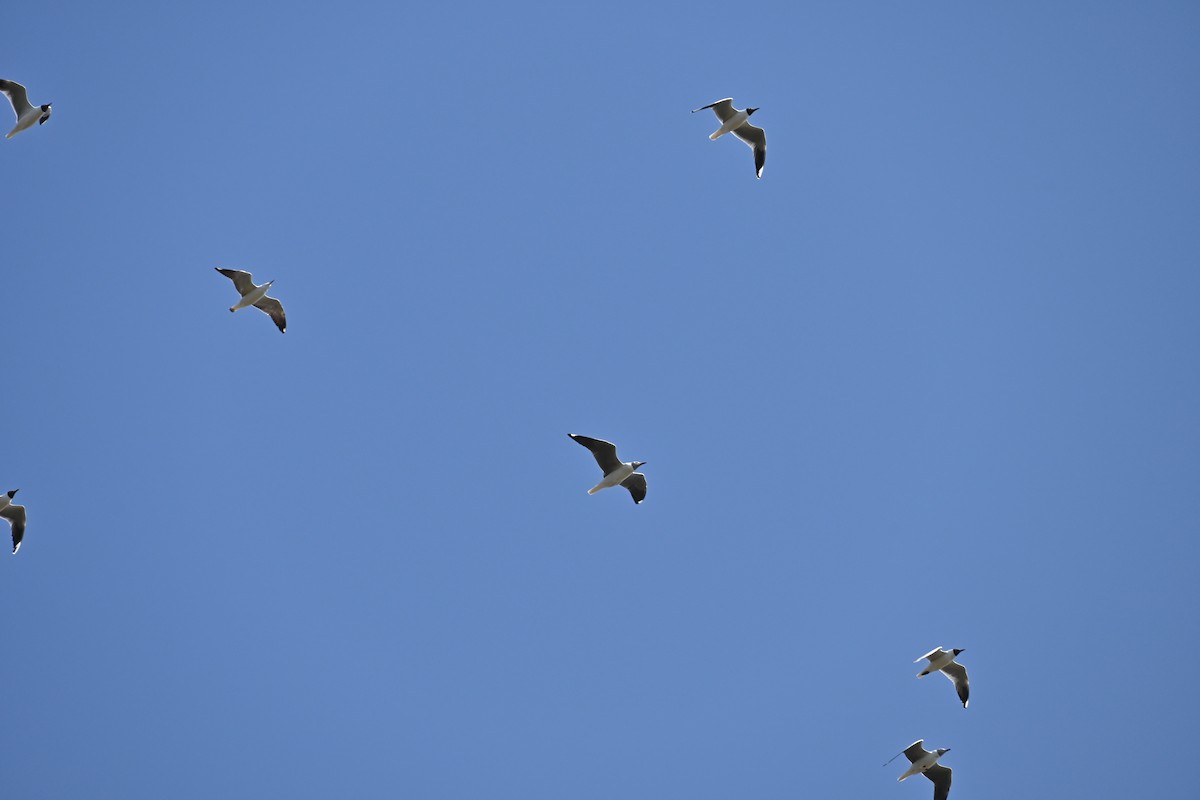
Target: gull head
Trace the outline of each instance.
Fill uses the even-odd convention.
[[[632,462],[632,466],[635,471],[644,465],[649,462],[639,461]]]
[[[936,752],[939,758],[946,753],[950,751],[950,748],[943,748],[945,749],[940,749],[936,750]]]
[[[955,649],[952,651],[954,656],[956,656],[961,653],[966,651],[964,650],[966,649]]]
[[[760,108],[747,108],[746,110],[747,116],[749,116],[756,112]]]
[[[10,499],[14,497],[15,495],[19,490],[20,489],[16,489],[12,490],[7,493]]]

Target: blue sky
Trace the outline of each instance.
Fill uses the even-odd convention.
[[[0,739],[3,794],[14,797],[568,798],[931,797],[931,785],[882,762],[915,739],[950,749],[954,798],[1188,796],[1195,736],[1200,479],[1198,253],[1200,12],[1190,3],[848,4],[512,5],[217,3],[33,3],[7,9],[1,74],[55,107],[50,123],[1,143],[7,230],[0,338],[8,362],[0,488],[20,488],[30,521],[21,554],[2,563],[6,678]],[[568,431],[616,441],[624,458],[648,461],[649,499],[636,508],[623,491],[586,495],[599,470]],[[731,94],[767,132],[770,152],[759,182],[749,149],[729,138],[710,143],[715,117],[688,111]],[[258,312],[228,313],[235,293],[217,265],[272,279],[290,320],[284,337]],[[917,681],[913,659],[936,645],[964,648],[974,694],[965,712],[941,677]]]

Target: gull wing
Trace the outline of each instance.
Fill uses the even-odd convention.
[[[765,130],[745,122],[733,131],[733,135],[754,149],[756,176],[760,179],[765,164],[766,150]]]
[[[268,314],[282,333],[286,333],[286,318],[284,310],[281,304],[277,299],[269,297],[264,297],[253,305]]]
[[[567,434],[570,438],[591,451],[603,473],[607,475],[622,465],[617,455],[616,447],[613,443],[575,434]]]
[[[968,705],[969,693],[969,684],[967,671],[965,667],[957,663],[952,663],[939,670],[954,683],[957,694],[965,709]]]
[[[251,273],[239,270],[218,268],[213,268],[220,273],[232,280],[238,292],[242,295],[247,294],[257,288],[252,280]]]
[[[630,491],[635,504],[639,504],[645,499],[647,492],[647,483],[646,478],[643,474],[635,472],[619,484]]]
[[[923,748],[923,739],[915,742],[903,750],[904,755],[908,758],[910,762],[915,762],[930,753]]]
[[[694,110],[692,113],[711,108],[722,123],[727,121],[737,114],[737,110],[732,106],[732,98],[726,98]]]
[[[18,118],[24,113],[32,107],[28,101],[26,88],[22,85],[13,81],[0,79],[0,91],[7,96]]]
[[[932,662],[934,657],[945,652],[939,647],[937,647],[917,659],[912,663],[918,663],[922,660],[928,660]]]
[[[934,786],[934,800],[947,800],[951,786],[952,776],[952,771],[950,768],[937,764],[926,770],[923,774],[933,782]]]
[[[22,542],[26,525],[26,510],[24,506],[16,505],[9,505],[0,511],[0,516],[10,521],[13,545],[13,554],[16,554]]]

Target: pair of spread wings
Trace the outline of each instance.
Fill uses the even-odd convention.
[[[969,682],[966,668],[955,662],[941,668],[940,672],[953,682],[958,696],[964,707],[967,707],[969,699]],[[927,659],[931,662],[937,657],[946,654],[941,648],[936,648],[917,660]]]
[[[754,150],[756,175],[760,178],[765,165],[766,147],[765,130],[750,124],[748,120],[731,132]],[[732,98],[727,98],[697,109],[693,112],[711,108],[723,124],[731,119],[739,112],[733,107]]]
[[[575,441],[590,450],[605,476],[624,464],[618,458],[615,444],[585,436],[574,434],[567,434]],[[629,490],[635,504],[639,504],[645,499],[647,492],[647,484],[645,476],[640,473],[635,472],[619,484]]]
[[[286,317],[283,307],[277,299],[265,296],[253,305],[268,314],[281,332],[286,332]],[[219,272],[232,280],[238,292],[243,296],[258,288],[253,282],[251,273],[239,270],[215,268]]]
[[[938,763],[921,773],[934,783],[934,800],[947,800],[951,786],[952,776],[952,770]],[[905,756],[913,763],[930,754],[923,747],[923,740],[918,740],[903,751]]]

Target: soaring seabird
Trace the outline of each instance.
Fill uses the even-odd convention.
[[[588,491],[589,496],[603,489],[619,485],[628,489],[635,503],[639,504],[646,498],[647,484],[645,476],[636,470],[648,462],[641,461],[621,462],[617,455],[616,446],[609,442],[575,434],[568,434],[568,436],[591,451],[604,474],[603,480]]]
[[[274,279],[260,286],[253,284],[251,273],[239,270],[214,268],[220,273],[231,279],[242,297],[238,303],[229,309],[232,312],[249,306],[253,306],[267,313],[273,320],[281,332],[286,332],[286,319],[284,310],[279,300],[267,296],[268,291],[274,282]]]
[[[16,505],[11,502],[19,490],[15,489],[0,496],[0,516],[10,521],[13,545],[13,554],[15,555],[19,549],[23,539],[26,523],[26,510],[24,506]]]
[[[739,111],[732,106],[732,98],[726,98],[694,110],[692,113],[711,108],[722,123],[721,127],[710,136],[710,140],[715,140],[730,132],[754,150],[756,176],[760,179],[765,164],[766,150],[766,139],[764,130],[750,124],[747,119],[759,108],[749,108]]]
[[[955,649],[948,651],[941,648],[935,648],[912,663],[918,663],[924,659],[928,659],[930,664],[916,676],[919,678],[938,670],[953,682],[958,696],[965,709],[968,705],[969,693],[969,685],[967,671],[962,665],[955,663],[955,658],[965,649]]]
[[[6,95],[12,106],[17,118],[15,127],[4,137],[10,139],[17,134],[32,127],[35,123],[43,124],[51,117],[51,104],[47,103],[39,106],[33,106],[29,103],[25,86],[10,80],[0,79],[0,92]]]
[[[909,769],[899,777],[897,781],[903,781],[909,777],[918,773],[922,773],[934,783],[934,800],[947,800],[950,789],[952,776],[952,770],[937,763],[940,757],[950,751],[949,747],[931,752],[925,750],[922,745],[924,740],[918,740],[905,749],[902,753],[912,762]]]

